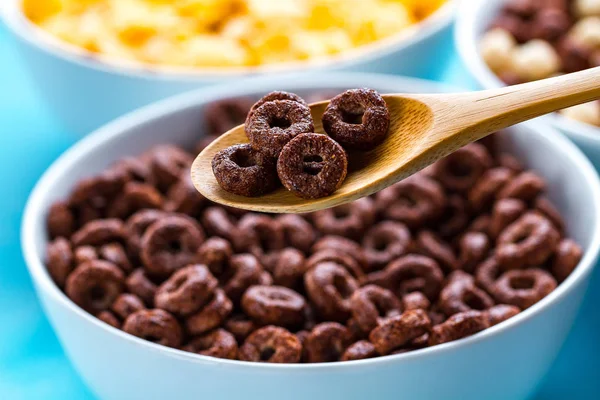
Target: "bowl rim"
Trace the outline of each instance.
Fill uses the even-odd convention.
[[[5,0],[6,4],[0,6],[0,17],[15,36],[37,49],[71,63],[102,72],[154,80],[158,78],[166,80],[185,81],[200,79],[222,79],[246,76],[266,75],[276,73],[290,73],[330,67],[338,68],[366,60],[373,60],[407,48],[439,32],[452,23],[457,0],[447,0],[438,10],[422,21],[386,38],[381,39],[366,45],[353,48],[335,55],[309,60],[255,66],[229,67],[182,67],[130,61],[95,54],[60,40],[36,25],[27,18],[22,11],[22,0]]]
[[[479,49],[479,28],[484,22],[480,17],[483,10],[492,7],[506,0],[476,1],[462,0],[457,3],[454,37],[461,60],[477,83],[485,89],[492,89],[506,86],[486,64],[480,54]],[[555,127],[568,134],[589,141],[600,142],[600,127],[598,127],[568,118],[558,113],[554,113],[539,118],[545,119]]]
[[[600,251],[600,181],[597,173],[589,161],[577,147],[557,131],[538,121],[522,124],[522,128],[535,131],[545,130],[539,138],[560,149],[562,154],[577,166],[576,170],[590,186],[595,207],[589,220],[598,228],[592,230],[589,246],[577,267],[555,290],[535,305],[506,321],[463,339],[406,353],[370,359],[333,363],[297,364],[271,364],[219,359],[167,347],[143,340],[104,323],[75,304],[59,289],[49,276],[43,262],[43,250],[36,252],[37,225],[44,220],[49,205],[42,201],[54,184],[62,179],[65,174],[96,148],[110,142],[117,141],[122,134],[142,124],[166,117],[176,112],[206,104],[211,101],[265,90],[269,86],[286,86],[290,90],[314,89],[320,87],[325,89],[329,86],[347,86],[358,81],[373,87],[382,87],[386,84],[411,90],[450,91],[446,85],[415,79],[373,74],[349,73],[326,73],[309,79],[282,77],[265,77],[252,79],[243,85],[224,85],[190,92],[157,102],[126,115],[100,128],[78,142],[65,152],[46,170],[33,189],[26,204],[21,229],[21,243],[25,262],[36,288],[78,317],[135,345],[144,347],[150,351],[159,351],[169,356],[197,363],[210,363],[235,367],[274,370],[282,369],[308,371],[327,369],[341,370],[355,367],[403,362],[430,357],[474,344],[499,334],[523,323],[541,313],[566,296],[591,274]]]

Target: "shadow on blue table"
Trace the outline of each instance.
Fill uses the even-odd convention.
[[[87,399],[93,397],[78,376],[64,354],[36,298],[20,252],[19,229],[22,211],[28,195],[36,181],[50,163],[74,142],[74,138],[64,133],[57,122],[39,101],[18,60],[7,42],[6,34],[0,25],[0,136],[0,187],[5,190],[0,196],[0,399]],[[600,341],[597,336],[600,331],[600,314],[597,309],[600,299],[600,270],[596,270],[592,285],[593,289],[588,295],[581,314],[566,344],[536,398],[543,400],[574,398],[579,399],[600,398]],[[456,85],[468,87],[470,81],[465,78],[462,66],[455,59],[443,75],[443,80]]]

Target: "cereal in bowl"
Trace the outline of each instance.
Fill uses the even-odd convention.
[[[150,342],[205,356],[254,362],[293,363],[343,362],[405,353],[465,338],[508,320],[543,299],[571,274],[582,258],[582,248],[566,235],[568,226],[545,194],[546,181],[509,155],[497,151],[492,138],[465,147],[427,169],[376,194],[342,206],[303,215],[273,215],[248,212],[213,204],[195,191],[182,191],[190,178],[186,171],[192,153],[171,145],[158,146],[138,156],[119,161],[106,170],[75,185],[69,196],[48,209],[46,267],[55,284],[76,304],[105,324]],[[131,183],[147,185],[164,200],[159,202],[133,202],[113,213]]]
[[[345,0],[195,0],[165,1],[141,0],[23,0],[23,12],[30,20],[55,38],[95,55],[113,60],[191,68],[199,67],[214,68],[248,67],[325,58],[385,39],[405,31],[430,16],[444,4],[446,0],[362,0],[349,3]]]
[[[487,65],[505,83],[510,85],[528,82],[600,66],[600,0],[571,0],[551,1],[509,0],[483,36],[480,42],[480,52]],[[596,101],[562,110],[561,114],[572,119],[596,126],[600,126],[600,102]]]

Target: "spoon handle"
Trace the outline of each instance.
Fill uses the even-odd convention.
[[[454,99],[446,99],[456,114],[452,127],[446,131],[446,138],[458,135],[469,141],[476,140],[493,132],[542,115],[587,102],[600,99],[600,66],[579,72],[523,84],[495,89],[456,95]]]

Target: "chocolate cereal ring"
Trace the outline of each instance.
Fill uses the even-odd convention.
[[[250,286],[261,284],[261,276],[264,271],[262,266],[256,257],[250,254],[245,253],[236,255],[230,258],[229,267],[225,274],[220,279],[224,290],[227,295],[233,302],[237,304],[243,294]]]
[[[130,315],[123,324],[123,330],[128,333],[146,340],[166,346],[171,347],[177,347],[181,344],[183,333],[180,325],[176,318],[164,310],[158,309],[140,310]]]
[[[453,153],[437,162],[434,169],[435,175],[439,181],[446,189],[456,192],[465,192],[472,188],[482,175],[492,164],[492,159],[486,148],[482,144],[473,143],[459,149]]]
[[[332,235],[321,237],[312,247],[312,254],[316,253],[322,250],[332,250],[346,254],[353,258],[363,268],[367,267],[368,264],[363,249],[359,244],[352,240],[344,237]]]
[[[490,240],[486,234],[479,232],[467,232],[459,239],[459,264],[461,269],[467,272],[472,273],[477,266],[485,259],[490,249]]]
[[[368,264],[368,269],[372,271],[383,268],[390,262],[404,254],[408,247],[411,237],[410,232],[404,224],[392,221],[383,221],[369,229],[365,235],[362,242],[367,260]]]
[[[559,235],[556,229],[549,220],[536,213],[529,212],[507,227],[500,235],[497,240],[496,255],[499,263],[505,270],[522,268],[528,266],[533,266],[542,265],[554,252],[559,240]]]
[[[101,259],[111,262],[121,268],[125,273],[129,273],[133,271],[133,267],[125,250],[123,246],[119,243],[109,243],[102,246],[98,249],[98,254]]]
[[[499,304],[492,307],[484,311],[484,313],[489,321],[489,325],[492,326],[496,325],[516,315],[521,311],[518,307],[510,305],[503,304]]]
[[[332,362],[339,361],[346,348],[350,342],[350,336],[347,328],[340,324],[335,322],[325,322],[315,326],[306,338],[304,342],[304,347],[307,363]]]
[[[295,214],[287,214],[277,217],[276,219],[280,224],[283,230],[285,242],[287,246],[294,247],[305,253],[309,251],[316,238],[316,234],[314,228],[307,220],[300,216]]]
[[[239,359],[243,361],[247,361],[277,363],[294,363],[299,362],[302,354],[302,346],[296,336],[285,329],[280,327],[270,326],[266,326],[255,331],[247,338],[242,346],[239,350]]]
[[[218,277],[221,277],[228,267],[229,258],[233,255],[233,250],[231,244],[226,240],[219,237],[212,237],[208,239],[199,247],[197,257],[199,263],[207,266],[211,273]]]
[[[74,259],[75,265],[79,265],[89,261],[100,259],[99,258],[98,252],[95,247],[86,245],[87,246],[82,246],[75,248],[73,253],[74,255]]]
[[[237,358],[238,346],[235,337],[230,333],[223,329],[217,329],[215,330],[192,340],[186,345],[182,349],[189,352],[212,357],[235,360]]]
[[[80,265],[70,274],[66,282],[65,289],[67,296],[77,304],[88,312],[97,313],[109,309],[110,307],[123,290],[123,284],[124,276],[121,270],[113,264],[105,261],[95,260]]]
[[[286,248],[279,252],[277,259],[273,267],[272,274],[273,280],[276,285],[283,286],[292,289],[300,288],[302,284],[303,276],[307,269],[307,266],[305,258],[302,252],[297,249],[289,247],[291,248]]]
[[[191,155],[179,147],[172,145],[163,145],[156,147],[150,151],[151,164],[151,168],[159,187],[166,190],[172,185],[176,183],[182,175],[188,171],[192,163],[193,159]]]
[[[450,238],[462,232],[468,226],[470,217],[466,201],[459,195],[449,195],[442,214],[437,223],[437,230],[441,237],[446,238]]]
[[[325,197],[336,191],[341,185],[346,177],[348,164],[346,153],[340,145],[326,135],[311,133],[305,133],[297,136],[286,144],[281,152],[277,164],[277,172],[281,181],[286,188],[301,197],[309,199]]]
[[[248,144],[241,144],[231,146],[218,152],[212,160],[212,167],[214,175],[219,184],[224,190],[234,194],[249,197],[254,197],[263,195],[272,191],[277,187],[277,176],[274,157],[273,159],[255,150]]]
[[[172,215],[161,219],[150,226],[145,232],[141,242],[141,259],[145,269],[148,274],[154,277],[165,278],[169,276],[175,271],[189,264],[193,264],[197,257],[197,252],[204,239],[204,234],[201,228],[193,219],[178,215]]]
[[[127,289],[133,294],[142,299],[147,306],[153,306],[154,302],[154,298],[157,287],[147,276],[143,268],[138,268],[131,273],[127,278],[125,282]]]
[[[207,303],[212,296],[218,284],[217,279],[213,276],[205,265],[190,265],[177,271],[156,290],[154,303],[156,307],[163,309],[175,314],[186,315],[193,313]]]
[[[49,274],[57,285],[62,288],[64,286],[67,279],[74,267],[74,255],[69,241],[62,237],[59,237],[47,245],[46,252],[46,264]]]
[[[325,235],[337,235],[354,239],[359,238],[373,222],[376,216],[376,212],[373,200],[367,197],[355,201],[331,208],[314,212],[312,218],[318,231]]]
[[[379,355],[376,350],[374,345],[370,342],[366,340],[361,340],[354,343],[347,348],[341,356],[340,361],[348,361],[365,359],[372,358],[380,356]]]
[[[76,223],[75,217],[72,211],[66,202],[55,202],[50,208],[46,220],[46,225],[50,238],[64,237],[67,238],[71,236],[75,229]]]
[[[345,268],[333,262],[322,262],[307,272],[304,277],[307,294],[319,315],[323,318],[327,318],[334,321],[345,321],[350,315],[350,298],[355,290],[358,288],[358,284],[354,278],[349,274]]]
[[[99,258],[98,252],[94,246],[82,246],[75,248],[73,253],[75,265],[79,265],[89,261],[98,260]],[[109,259],[105,261],[110,261]]]
[[[253,213],[249,213],[243,216],[238,223],[237,228],[242,241],[237,245],[240,251],[251,253],[260,258],[266,253],[277,250],[281,250],[285,245],[285,239],[283,229],[278,221],[266,215]]]
[[[378,209],[382,216],[397,221],[405,223],[409,228],[416,229],[421,227],[430,221],[434,220],[442,214],[444,210],[446,202],[446,197],[441,185],[434,180],[423,175],[414,175],[381,191],[376,196],[376,204]]]
[[[401,303],[401,310],[405,311],[417,309],[427,310],[430,308],[431,304],[429,300],[423,293],[417,291],[415,292],[408,293],[402,296]]]
[[[249,120],[251,115],[256,110],[264,104],[268,102],[286,100],[298,103],[307,107],[309,107],[305,100],[296,94],[288,92],[282,91],[274,91],[267,94],[257,101],[250,109],[246,118],[246,120]]]
[[[378,353],[383,355],[388,354],[393,350],[403,346],[412,340],[428,332],[431,322],[426,312],[419,309],[407,311],[397,316],[389,318],[381,323],[379,326],[372,330],[369,336],[369,340],[373,343]]]
[[[510,270],[501,275],[494,285],[491,292],[498,302],[516,306],[523,310],[533,305],[543,298],[555,289],[558,284],[552,275],[541,269],[533,268],[522,270]]]
[[[385,100],[374,90],[365,88],[348,90],[333,98],[328,105],[322,117],[323,128],[330,136],[344,147],[364,151],[370,150],[383,142],[387,136],[390,122],[389,112]]]
[[[238,125],[243,123],[252,104],[250,99],[246,98],[228,98],[210,103],[205,107],[203,111],[208,137],[218,136],[224,133]]]
[[[202,225],[210,236],[217,236],[228,240],[235,248],[241,239],[237,229],[237,219],[228,213],[226,209],[222,207],[213,206],[205,209],[200,220]]]
[[[116,298],[111,307],[112,311],[123,320],[127,319],[128,316],[140,310],[146,309],[145,305],[140,298],[133,294],[123,293]]]
[[[485,171],[477,181],[470,189],[468,193],[468,197],[469,205],[477,212],[483,211],[489,208],[493,203],[501,189],[508,183],[515,173],[506,167],[497,167]]]
[[[432,231],[426,230],[420,232],[417,236],[417,244],[420,253],[432,258],[440,264],[446,271],[452,271],[458,268],[458,261],[451,246],[440,238],[439,236]]]
[[[95,315],[98,319],[115,328],[120,329],[121,327],[121,323],[117,317],[110,311],[101,311],[101,312]]]
[[[136,258],[139,257],[141,250],[141,243],[142,237],[148,227],[152,225],[155,222],[167,216],[167,214],[159,210],[149,209],[147,210],[142,210],[137,212],[127,219],[124,227],[127,245],[127,250],[129,255]]]
[[[235,314],[228,318],[224,323],[224,327],[227,331],[232,333],[235,337],[238,343],[242,344],[247,337],[257,328],[256,324],[244,314]]]
[[[253,149],[273,158],[277,158],[285,145],[298,135],[315,131],[313,121],[310,109],[306,106],[296,101],[286,100],[275,100],[264,103],[249,114],[245,126],[245,130],[246,134],[249,139]]]
[[[117,171],[117,174],[124,174],[126,182],[134,182],[155,185],[156,181],[154,174],[152,173],[150,164],[148,161],[141,158],[127,157],[118,161],[111,166],[111,170]]]
[[[455,314],[442,323],[433,327],[430,334],[429,341],[430,346],[436,345],[456,340],[469,336],[488,328],[490,322],[484,312],[475,310],[471,310]]]
[[[442,285],[444,275],[436,261],[428,257],[418,255],[410,254],[401,257],[389,264],[384,270],[375,272],[370,274],[367,281],[374,284],[381,286],[393,291],[399,297],[411,292],[418,291],[426,295],[428,299],[432,301],[436,300]]]
[[[358,262],[350,255],[343,252],[337,251],[333,249],[326,249],[318,251],[308,258],[306,265],[307,270],[316,266],[324,262],[331,262],[343,267],[356,279],[360,279],[364,276],[364,272]]]
[[[373,285],[367,285],[355,291],[350,298],[350,306],[353,318],[357,323],[361,330],[365,332],[369,332],[385,319],[400,314],[401,304],[397,297],[389,290]]]
[[[502,273],[500,266],[496,258],[494,257],[490,257],[478,266],[475,271],[475,280],[477,285],[482,288],[488,293],[492,293],[494,286],[496,281]]]
[[[577,243],[570,239],[563,239],[558,243],[551,267],[551,270],[553,274],[559,282],[564,281],[576,267],[581,259],[583,254],[583,250]]]
[[[450,274],[444,287],[440,293],[439,302],[440,309],[448,316],[453,315],[457,313],[475,309],[476,310],[484,310],[493,306],[494,302],[487,293],[476,286],[473,276],[460,270],[457,270]]]
[[[553,223],[559,232],[564,232],[565,227],[565,223],[560,213],[554,204],[548,199],[544,197],[538,197],[534,202],[533,206],[535,210],[539,212]],[[599,105],[600,108],[600,102]]]
[[[96,246],[116,241],[123,241],[125,234],[123,222],[118,219],[98,219],[87,223],[81,228],[73,234],[72,239],[73,246],[76,247],[87,245]]]
[[[527,209],[527,205],[522,201],[517,199],[507,198],[505,199],[500,199],[494,204],[490,218],[489,234],[493,238],[497,238],[504,229],[519,218],[520,216],[524,214]]]
[[[244,294],[241,301],[243,311],[259,324],[264,325],[276,324],[285,327],[296,327],[301,325],[304,319],[304,309],[306,304],[304,299],[301,295],[290,289],[280,286],[251,286]]]
[[[125,219],[137,211],[144,209],[159,209],[163,208],[164,199],[161,193],[153,186],[145,183],[141,183],[132,181],[125,184],[123,190],[113,201],[107,209],[107,217]]]
[[[528,202],[534,199],[545,189],[546,185],[545,180],[535,173],[530,171],[526,171],[516,176],[503,187],[497,195],[499,199],[508,198],[513,198]]]
[[[196,190],[191,180],[191,176],[187,170],[176,184],[172,185],[166,195],[166,200],[164,205],[164,209],[169,212],[183,213],[192,216],[197,216],[199,213],[202,206],[206,203],[206,199]]]
[[[211,330],[221,325],[229,315],[233,309],[233,305],[230,299],[226,296],[224,291],[220,289],[216,289],[211,299],[194,314],[188,316],[185,322],[186,330],[190,333],[194,335],[202,334]]]

